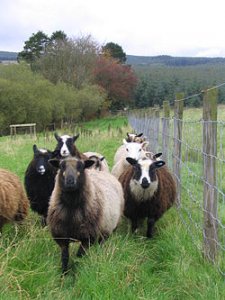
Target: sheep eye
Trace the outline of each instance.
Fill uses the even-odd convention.
[[[139,153],[141,150],[142,149],[139,149]]]
[[[126,148],[127,153],[128,152],[128,148]]]

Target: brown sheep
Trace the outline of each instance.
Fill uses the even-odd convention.
[[[79,256],[83,255],[88,247],[96,241],[100,241],[110,235],[117,226],[120,220],[124,206],[124,200],[122,187],[118,180],[108,172],[102,171],[101,172],[91,169],[87,169],[95,162],[91,160],[81,160],[73,157],[69,157],[61,160],[50,160],[49,162],[59,169],[54,189],[50,199],[47,221],[54,240],[57,242],[61,249],[61,254],[62,270],[64,274],[67,270],[69,255],[69,243],[78,240],[82,243],[77,254]]]
[[[176,185],[173,177],[167,167],[163,165],[166,163],[158,158],[156,153],[155,157],[149,158],[144,158],[137,160],[128,157],[127,160],[131,165],[125,169],[119,179],[123,187],[125,200],[125,206],[124,215],[131,221],[132,231],[133,232],[137,229],[140,221],[147,218],[147,237],[152,238],[153,228],[155,223],[173,204],[176,198]]]
[[[5,169],[0,169],[0,232],[4,224],[10,222],[19,222],[23,220],[27,216],[28,212],[29,205],[29,201],[27,197],[22,184],[18,176]]]

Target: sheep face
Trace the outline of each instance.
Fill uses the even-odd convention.
[[[144,133],[137,134],[131,133],[127,133],[127,136],[126,141],[129,142],[136,142],[138,141],[139,143],[139,139],[140,141],[142,140],[143,142],[143,137],[142,136],[143,134]],[[140,138],[142,137],[142,139],[140,139]]]
[[[145,151],[146,147],[148,144],[148,142],[139,143],[133,142],[126,142],[125,138],[123,141],[123,142],[125,146],[127,153],[127,157],[131,157],[131,158],[136,160],[140,159],[143,155],[143,151]]]
[[[66,158],[64,157],[73,156],[75,155],[74,144],[74,143],[79,136],[79,134],[75,136],[64,135],[60,136],[56,133],[54,135],[58,143],[56,147],[56,148],[60,153],[61,157]]]
[[[59,183],[62,190],[66,192],[75,191],[79,190],[83,185],[85,179],[85,175],[84,170],[94,164],[94,161],[90,160],[83,161],[78,159],[72,158],[65,158],[67,159],[57,160],[52,160],[49,162],[55,166],[55,167],[59,168],[59,174],[58,172],[59,179]]]
[[[54,151],[52,152],[46,149],[38,149],[36,145],[33,145],[34,158],[33,161],[34,168],[37,170],[35,171],[41,175],[44,175],[49,168],[49,165],[48,160],[53,158],[56,154],[56,152]]]
[[[164,161],[160,160],[153,160],[149,158],[147,158],[139,159],[138,161],[128,157],[127,160],[133,167],[134,171],[133,176],[133,182],[134,184],[139,186],[144,189],[148,189],[149,188],[155,190],[157,187],[157,182],[156,169],[162,167],[165,163]]]

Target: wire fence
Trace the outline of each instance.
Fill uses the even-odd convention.
[[[130,111],[128,115],[129,122],[134,131],[138,133],[143,132],[149,142],[149,147],[152,152],[163,152],[163,158],[173,172],[175,178],[177,183],[177,196],[176,205],[178,213],[182,221],[192,238],[194,244],[203,254],[206,259],[212,261],[224,277],[225,275],[225,169],[225,122],[217,120],[217,96],[218,88],[224,84],[218,86],[201,92],[203,99],[202,115],[199,117],[193,113],[189,119],[183,118],[183,113],[184,101],[190,98],[184,98],[182,94],[178,94],[174,102],[173,113],[171,117],[171,110],[168,101],[164,101],[162,110],[156,107],[143,110],[138,110]]]

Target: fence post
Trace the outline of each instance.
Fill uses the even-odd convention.
[[[184,95],[183,93],[179,93],[177,94],[176,95],[176,99],[174,105],[174,138],[173,159],[173,171],[175,176],[177,187],[177,196],[176,203],[178,207],[180,206],[181,198],[181,178],[180,174],[181,162],[181,155],[182,155],[181,151],[182,131],[183,111],[184,102],[183,97],[184,99]]]
[[[204,187],[204,226],[203,230],[204,238],[204,253],[205,257],[213,261],[215,259],[217,252],[218,234],[217,213],[217,202],[216,179],[216,167],[217,145],[217,98],[218,90],[214,89],[209,91],[204,91],[203,96],[203,165]]]
[[[163,101],[163,110],[162,127],[162,144],[163,158],[167,165],[168,165],[168,157],[169,139],[169,134],[170,130],[169,126],[170,108],[169,101]]]
[[[159,128],[160,124],[159,113],[159,107],[155,107],[154,114],[154,152],[156,153],[158,151],[159,141]]]

